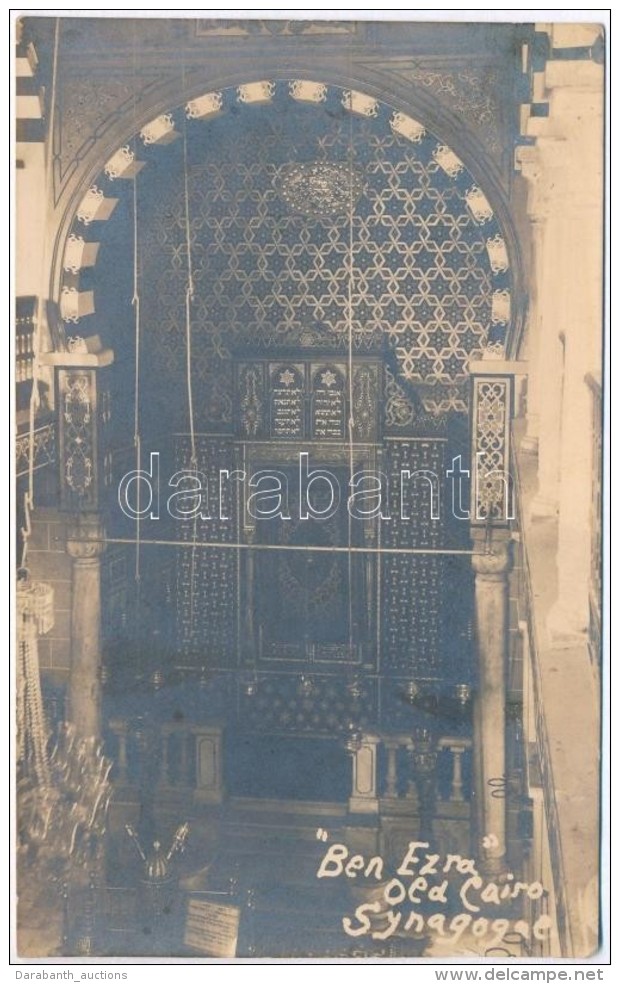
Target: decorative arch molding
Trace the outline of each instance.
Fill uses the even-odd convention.
[[[440,145],[450,149],[472,176],[472,184],[481,189],[501,229],[511,272],[512,286],[510,326],[506,334],[505,352],[509,357],[514,354],[524,319],[523,278],[521,252],[507,200],[494,162],[483,152],[462,121],[437,103],[426,91],[415,90],[393,75],[364,66],[363,79],[335,73],[331,63],[318,61],[306,70],[302,67],[294,73],[283,71],[281,66],[264,64],[265,72],[262,76],[238,72],[210,80],[194,72],[186,80],[174,79],[148,93],[148,98],[137,101],[137,113],[126,113],[101,138],[63,191],[58,207],[59,218],[52,253],[50,276],[50,297],[60,300],[68,239],[76,234],[75,217],[90,187],[95,186],[103,172],[103,165],[136,139],[136,133],[160,116],[179,113],[184,107],[210,92],[237,90],[263,78],[281,85],[300,79],[320,80],[320,84],[343,91],[353,91],[390,108],[392,112],[420,122],[428,134],[432,134]],[[193,125],[202,121],[190,120]]]

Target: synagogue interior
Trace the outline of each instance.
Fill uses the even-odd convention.
[[[335,958],[586,957],[599,948],[600,699],[601,679],[604,33],[600,25],[28,16],[16,23],[15,501],[17,518],[16,761],[16,938],[20,957]]]

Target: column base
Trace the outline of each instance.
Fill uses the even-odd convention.
[[[379,804],[378,799],[371,797],[366,797],[354,796],[349,799],[348,807],[350,813],[378,814],[379,810]]]
[[[193,800],[196,804],[215,805],[221,805],[224,800],[224,794],[223,790],[216,791],[201,789],[196,789],[193,793]]]
[[[487,877],[495,879],[508,872],[508,865],[506,857],[504,856],[497,858],[486,858],[478,860],[478,868],[481,874]]]

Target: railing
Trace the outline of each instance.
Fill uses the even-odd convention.
[[[364,734],[361,738],[358,747],[351,751],[352,761],[352,791],[348,806],[351,812],[364,813],[381,812],[416,812],[419,805],[417,781],[422,770],[428,769],[434,783],[434,795],[436,808],[446,803],[463,804],[469,802],[469,782],[472,739],[466,736],[443,736],[425,741],[423,752],[416,742],[415,736],[404,734]]]
[[[133,719],[112,718],[108,724],[108,750],[114,761],[112,779],[118,788],[138,787],[145,784],[152,785],[163,798],[181,791],[189,793],[196,802],[221,803],[224,796],[224,784],[222,772],[223,730],[220,724],[202,724],[186,721],[149,722],[144,716]],[[416,740],[409,734],[364,734],[352,753],[352,785],[348,808],[355,813],[367,813],[382,812],[416,812],[419,804],[416,783]],[[433,739],[427,751],[434,779],[435,801],[439,808],[443,804],[466,804],[469,800],[472,740],[468,736],[447,736]]]
[[[34,347],[33,343],[34,337],[34,322],[30,319],[18,319],[16,335],[16,383],[21,383],[31,381],[33,377]]]
[[[443,755],[450,758],[450,770],[439,769],[437,788],[439,801],[462,803],[468,799],[464,774],[465,757],[469,761],[472,745],[471,739],[466,737],[445,737],[439,739],[435,746],[438,757]],[[386,757],[386,766],[380,793],[381,798],[387,800],[415,798],[415,781],[412,775],[411,764],[399,757],[399,748],[410,755],[414,748],[414,742],[410,736],[401,735],[397,736],[384,737],[382,741]],[[441,780],[441,773],[449,775],[449,781]]]
[[[49,422],[36,427],[32,436],[32,443],[28,432],[18,434],[16,438],[15,450],[16,454],[16,477],[20,478],[28,474],[30,465],[30,453],[33,457],[33,470],[37,471],[46,465],[53,464],[56,459],[56,430],[54,422]]]
[[[16,304],[16,344],[15,348],[16,364],[16,380],[17,384],[29,382],[33,378],[35,322],[37,305],[37,298],[28,296],[18,298]]]
[[[191,789],[194,800],[206,803],[221,803],[223,796],[222,765],[222,729],[220,725],[177,722],[166,722],[153,726],[143,719],[130,720],[112,719],[109,723],[111,753],[115,762],[112,778],[118,788],[152,782],[160,792]]]

